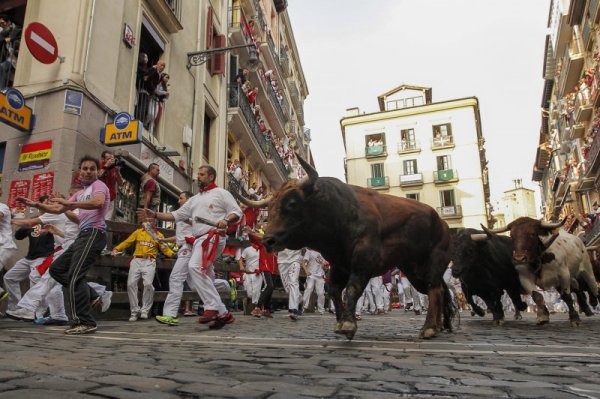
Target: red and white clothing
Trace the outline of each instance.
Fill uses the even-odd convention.
[[[305,310],[310,301],[310,297],[314,289],[317,295],[317,306],[319,313],[324,314],[324,303],[325,299],[324,290],[324,276],[325,274],[323,266],[326,262],[325,261],[319,252],[307,248],[304,258],[309,275],[306,280],[306,285],[303,299]]]
[[[301,250],[295,250],[285,249],[277,254],[279,272],[285,291],[289,294],[288,305],[288,311],[301,310],[298,309],[301,297],[299,286],[299,276],[301,265],[303,258]]]
[[[214,285],[214,267],[211,261],[205,265],[202,264],[204,247],[209,251],[214,251],[216,258],[221,254],[225,245],[225,236],[215,235],[209,238],[209,232],[214,231],[214,227],[196,221],[196,216],[212,221],[217,222],[232,214],[241,217],[242,211],[233,197],[227,190],[214,186],[200,192],[192,197],[180,208],[172,213],[176,221],[192,220],[192,231],[196,239],[193,244],[192,251],[188,265],[189,276],[192,289],[197,291],[204,305],[204,309],[217,311],[221,315],[228,313]],[[209,239],[208,245],[203,246],[204,241]]]
[[[244,269],[243,282],[247,295],[251,300],[254,305],[257,305],[261,292],[263,281],[263,277],[259,269],[259,252],[257,248],[251,245],[243,250],[240,257],[244,262]]]

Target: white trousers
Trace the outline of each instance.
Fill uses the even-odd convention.
[[[188,266],[189,279],[188,282],[193,290],[197,292],[203,303],[204,310],[212,310],[217,311],[219,315],[225,315],[227,310],[213,282],[215,277],[214,266],[211,262],[203,271],[201,266],[202,258],[202,243],[207,239],[204,237],[199,237],[194,243],[192,252]],[[220,237],[218,246],[216,250],[216,259],[221,255],[225,246],[225,237]],[[211,245],[214,245],[214,238]]]
[[[260,297],[262,285],[264,281],[262,274],[248,273],[243,273],[243,285],[246,292],[247,297],[251,299],[253,305],[257,305],[258,301]]]
[[[156,269],[156,259],[133,258],[130,263],[127,285],[128,296],[129,300],[131,313],[134,314],[140,313],[147,314],[150,312],[153,302],[154,289],[153,282]],[[141,278],[143,282],[143,286],[142,307],[139,306],[138,291],[138,283]]]
[[[294,310],[298,310],[301,296],[300,293],[299,284],[300,262],[280,262],[278,267],[283,286],[289,297],[288,304],[288,310],[292,311]]]
[[[178,252],[177,259],[169,277],[169,292],[163,306],[163,316],[177,317],[180,305],[185,282],[188,281],[188,285],[191,285],[189,281],[188,265],[190,260],[191,252],[191,248],[187,243],[182,246]]]
[[[383,292],[382,294],[383,285],[381,277],[377,276],[370,279],[365,290],[367,296],[369,300],[369,307],[370,311],[374,313],[377,310],[384,310]]]
[[[320,313],[324,313],[324,303],[325,299],[324,290],[324,277],[315,277],[311,275],[307,277],[303,300],[304,304],[304,310],[308,306],[312,292],[315,291],[317,295],[317,308]]]
[[[7,303],[7,308],[12,311],[16,310],[19,302],[22,296],[20,285],[21,281],[27,279],[31,272],[44,261],[45,257],[41,257],[31,260],[23,258],[16,262],[14,266],[5,274],[4,279],[5,290],[8,291],[9,295]],[[30,282],[30,286],[34,286],[34,283]]]
[[[14,255],[16,254],[17,250],[16,248],[6,249],[8,248],[0,248],[0,272],[2,269],[6,269]]]
[[[390,307],[390,298],[392,287],[392,282],[388,283],[382,284],[382,294],[383,298],[384,308],[386,311],[391,308]]]
[[[420,311],[422,307],[421,304],[421,297],[420,293],[416,290],[414,288],[406,277],[401,277],[400,281],[397,286],[398,286],[399,296],[404,296],[404,306],[413,304],[413,309]]]

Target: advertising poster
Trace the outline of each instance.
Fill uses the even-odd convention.
[[[22,197],[29,198],[29,194],[31,185],[31,180],[11,180],[10,184],[8,202],[7,204],[10,209],[16,209],[16,213],[25,213],[25,206],[16,202],[16,197]]]
[[[52,150],[52,140],[26,144],[22,146],[19,159],[18,171],[23,171],[39,169],[47,167],[50,161]]]
[[[35,174],[32,179],[32,192],[31,199],[34,201],[38,201],[41,196],[46,195],[51,195],[53,191],[54,177],[54,171],[49,171],[44,173]]]

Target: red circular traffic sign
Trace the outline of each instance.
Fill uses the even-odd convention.
[[[43,24],[36,22],[32,22],[25,28],[25,41],[28,48],[32,55],[40,62],[46,64],[51,64],[58,58],[58,45],[51,31]]]

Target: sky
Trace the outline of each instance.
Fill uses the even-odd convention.
[[[544,48],[550,0],[288,0],[288,11],[309,93],[305,103],[305,127],[311,129],[311,150],[320,176],[334,176],[344,181],[344,150],[339,122],[348,108],[357,107],[365,113],[378,111],[377,96],[403,84],[432,87],[433,102],[474,96],[479,99],[486,153],[489,164],[490,190],[493,204],[500,199],[504,191],[515,188],[513,179],[522,179],[523,186],[539,192],[537,183],[531,180],[540,128]]]

